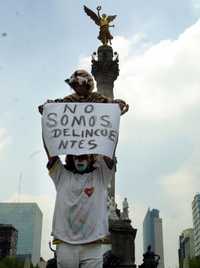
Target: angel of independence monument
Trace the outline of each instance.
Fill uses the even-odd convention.
[[[109,24],[116,18],[116,15],[112,16],[108,16],[105,14],[100,15],[101,6],[97,6],[97,14],[85,6],[84,5],[84,10],[89,17],[100,27],[98,39],[101,41],[102,45],[98,47],[97,52],[92,53],[92,62],[91,71],[96,81],[97,87],[97,91],[102,94],[113,99],[114,95],[113,90],[114,86],[114,82],[117,78],[119,74],[119,62],[118,53],[113,51],[111,41],[113,38],[109,30],[110,27],[115,27]],[[123,212],[120,212],[115,202],[115,178],[113,178],[111,186],[109,190],[110,203],[109,206],[110,214],[109,223],[109,227],[111,235],[110,244],[111,242],[111,254],[115,259],[104,266],[108,268],[115,267],[121,268],[124,267],[136,267],[135,262],[135,239],[137,230],[131,226],[131,221],[128,215],[128,203],[126,197],[123,203]]]

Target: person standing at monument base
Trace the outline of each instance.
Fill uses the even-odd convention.
[[[103,264],[101,245],[102,241],[108,234],[107,195],[107,187],[114,173],[114,161],[107,157],[90,155],[84,155],[76,156],[68,155],[66,158],[66,165],[63,165],[58,156],[50,157],[44,142],[44,146],[49,160],[47,166],[50,176],[55,184],[56,192],[56,201],[53,220],[52,234],[56,243],[57,267],[60,268],[102,268]]]

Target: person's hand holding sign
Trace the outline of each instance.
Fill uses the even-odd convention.
[[[129,105],[124,101],[120,99],[117,99],[112,102],[114,103],[118,103],[121,111],[121,115],[125,114],[129,109]]]
[[[41,115],[43,114],[44,105],[48,103],[60,102],[64,102],[63,101],[62,99],[51,100],[49,99],[43,104],[38,106],[38,110]]]

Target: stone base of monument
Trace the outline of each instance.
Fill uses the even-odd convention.
[[[119,261],[119,264],[116,266],[111,266],[107,268],[113,267],[122,268],[128,267],[131,268],[136,268],[135,261],[135,240],[137,229],[134,229],[131,225],[131,221],[129,220],[124,220],[118,219],[120,220],[110,220],[109,225],[109,229],[111,236],[111,246],[112,244],[111,254],[116,257]]]

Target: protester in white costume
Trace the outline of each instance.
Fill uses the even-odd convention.
[[[108,158],[99,156],[94,158],[92,155],[70,156],[66,157],[66,165],[63,165],[59,157],[50,157],[45,147],[49,160],[47,166],[49,170],[49,174],[53,181],[57,192],[53,221],[52,234],[57,245],[57,262],[58,268],[102,268],[103,262],[101,247],[101,242],[108,234],[107,196],[107,187],[113,177],[114,169],[114,161]]]

